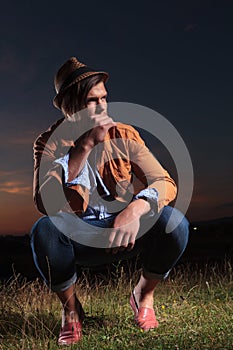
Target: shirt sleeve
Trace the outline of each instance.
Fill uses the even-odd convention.
[[[127,139],[130,159],[132,166],[132,171],[135,176],[133,179],[133,184],[136,194],[143,190],[142,186],[144,185],[146,189],[152,188],[157,190],[158,198],[158,211],[175,199],[177,193],[177,189],[176,185],[174,181],[166,170],[162,166],[145,144],[145,142],[141,139],[140,135],[136,133],[135,135],[130,138],[130,135]]]
[[[158,213],[158,191],[154,188],[148,188],[141,190],[135,197],[134,195],[134,200],[141,199],[141,198],[146,200],[150,203],[151,209],[149,213],[149,216],[153,216],[154,214]]]
[[[96,181],[95,176],[92,169],[89,164],[88,161],[86,161],[83,168],[77,177],[72,180],[73,181],[68,181],[68,169],[69,153],[64,156],[55,160],[54,163],[58,163],[58,164],[62,165],[64,172],[64,181],[66,186],[68,187],[74,185],[81,185],[87,188],[89,191],[96,187]]]

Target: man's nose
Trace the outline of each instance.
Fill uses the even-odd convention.
[[[105,109],[103,104],[99,103],[96,105],[96,114],[99,114],[105,110],[103,109]]]

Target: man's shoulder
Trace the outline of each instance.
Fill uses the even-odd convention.
[[[117,122],[116,126],[110,129],[110,135],[111,137],[115,137],[130,138],[140,138],[139,132],[131,125],[118,122]]]
[[[36,146],[36,144],[41,142],[41,141],[46,143],[55,130],[56,129],[57,129],[60,124],[66,119],[63,117],[54,122],[48,129],[40,134],[36,139],[34,143]]]
[[[121,130],[130,130],[132,132],[136,131],[134,127],[131,125],[119,122],[118,121],[116,127]]]

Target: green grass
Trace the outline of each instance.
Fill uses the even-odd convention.
[[[83,326],[83,339],[76,345],[64,349],[84,349],[88,350],[101,349],[115,350],[132,349],[161,349],[166,350],[191,349],[198,350],[233,349],[233,277],[231,265],[228,261],[221,268],[217,265],[211,264],[204,267],[187,265],[182,265],[175,269],[166,282],[160,283],[156,290],[155,297],[155,310],[160,324],[158,329],[147,332],[140,331],[134,324],[132,311],[129,306],[129,299],[130,291],[139,276],[138,272],[130,274],[120,265],[108,276],[98,276],[94,282],[87,270],[83,275],[80,282],[77,286],[77,293],[87,314]],[[60,304],[54,295],[39,281],[27,283],[17,276],[11,282],[1,286],[0,295],[0,350],[28,349],[32,350],[61,349],[57,344],[57,337],[60,326]]]

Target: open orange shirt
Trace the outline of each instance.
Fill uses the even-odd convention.
[[[128,191],[135,195],[147,188],[153,188],[157,190],[158,194],[158,210],[159,210],[176,198],[177,188],[175,182],[164,168],[160,164],[145,145],[139,134],[132,126],[119,123],[109,130],[103,143],[97,145],[97,152],[96,167],[105,185],[114,199],[122,202],[126,201]],[[67,187],[64,182],[64,176],[62,166],[54,161],[68,153],[77,138],[74,135],[74,125],[66,119],[62,118],[55,123],[45,132],[38,137],[34,144],[34,181],[33,194],[35,203],[39,211],[46,215],[50,215],[54,214],[60,210],[65,211],[69,211],[66,207],[70,207],[77,215],[81,215],[87,208],[89,201],[89,191],[85,186],[79,185],[71,185]]]

